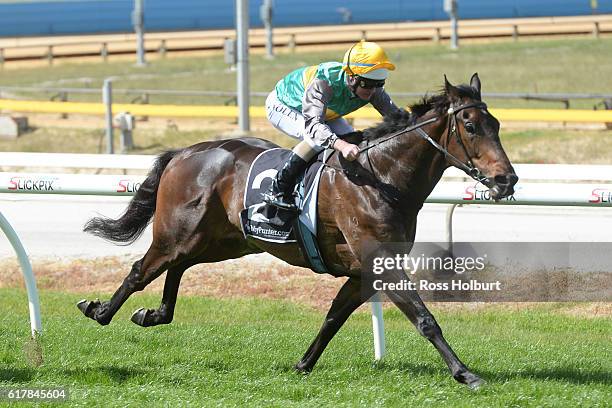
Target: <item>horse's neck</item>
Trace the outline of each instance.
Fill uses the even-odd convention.
[[[448,166],[443,155],[428,142],[413,132],[407,135],[397,137],[396,140],[391,141],[379,150],[372,153],[372,162],[377,175],[384,182],[393,185],[401,191],[423,202],[431,192],[440,179],[444,171]],[[443,124],[432,126],[426,130],[430,137],[439,143],[447,127]]]

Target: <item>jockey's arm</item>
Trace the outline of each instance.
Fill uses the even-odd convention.
[[[315,79],[305,91],[302,102],[302,112],[305,122],[305,136],[311,138],[317,146],[326,148],[331,146],[337,137],[325,121],[325,117],[327,106],[333,95],[333,91],[328,82],[320,79]]]
[[[372,105],[383,117],[388,116],[397,112],[401,109],[393,102],[391,98],[382,86],[381,88],[377,88],[375,93],[371,96],[370,102]]]
[[[338,138],[338,137],[325,122],[325,118],[327,106],[333,95],[333,90],[327,81],[319,79],[315,79],[305,91],[302,103],[302,111],[305,121],[305,137],[311,138],[316,145],[325,148],[332,148],[342,153],[345,158],[352,160],[357,157],[358,151],[357,146],[346,142]]]

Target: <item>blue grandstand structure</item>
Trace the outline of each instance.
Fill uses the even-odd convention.
[[[47,35],[126,32],[132,31],[131,18],[133,0],[0,0],[0,37]],[[361,0],[274,0],[274,26],[293,26],[326,25],[346,23],[370,23],[440,20],[449,18],[443,10],[443,0],[387,0],[383,1]],[[145,26],[148,31],[200,30],[230,28],[234,26],[234,0],[145,0]],[[612,0],[459,0],[459,18],[466,19],[504,18],[519,17],[583,15],[612,13]],[[259,8],[263,0],[249,0],[251,26],[260,28]],[[595,3],[598,9],[591,9]]]

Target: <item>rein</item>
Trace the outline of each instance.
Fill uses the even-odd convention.
[[[409,132],[419,129],[423,126],[435,122],[440,118],[434,117],[429,119],[411,126],[396,132],[383,139],[376,142],[370,145],[369,144],[359,150],[359,154],[381,144],[396,137]]]
[[[486,185],[487,178],[481,172],[474,164],[457,130],[457,123],[456,114],[468,108],[477,107],[487,109],[487,105],[483,102],[475,102],[454,107],[450,107],[447,112],[449,122],[448,126],[447,141],[454,135],[462,148],[467,159],[467,164],[462,161],[452,154],[444,147],[431,138],[421,127],[437,121],[440,117],[434,117],[401,130],[394,133],[385,138],[359,149],[359,154],[385,142],[401,135],[412,131],[416,131],[418,135],[429,143],[447,158],[452,160],[458,168],[465,172],[471,178]]]
[[[462,161],[448,151],[448,149],[441,145],[430,137],[421,127],[438,121],[441,117],[434,117],[396,132],[372,144],[366,138],[366,146],[360,148],[359,153],[366,152],[367,160],[369,166],[371,170],[370,173],[374,180],[375,186],[381,193],[386,200],[395,206],[399,206],[404,199],[403,195],[396,187],[381,182],[376,176],[368,153],[370,149],[399,136],[409,132],[414,131],[423,139],[429,143],[446,157],[454,162],[456,166],[477,182],[487,185],[487,179],[474,164],[457,130],[457,120],[456,115],[463,110],[474,107],[487,109],[487,105],[483,102],[476,102],[454,107],[450,107],[447,112],[448,116],[447,135],[447,144],[453,135],[456,137],[459,144],[464,152],[467,159],[467,163]],[[326,163],[326,160],[323,165],[345,173],[350,176],[360,177],[360,174],[351,171],[345,168],[340,168]]]

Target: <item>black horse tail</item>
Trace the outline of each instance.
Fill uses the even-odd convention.
[[[160,179],[166,167],[171,160],[180,150],[168,151],[158,156],[151,170],[130,202],[124,214],[117,219],[108,218],[103,216],[90,219],[85,225],[83,231],[87,232],[113,242],[128,245],[138,239],[145,229],[152,218],[156,208],[156,198]]]

